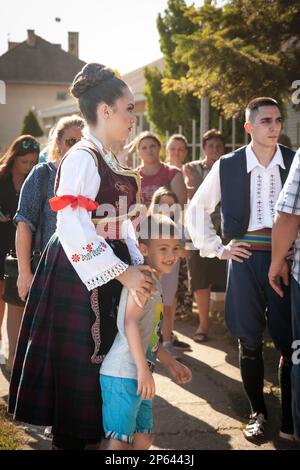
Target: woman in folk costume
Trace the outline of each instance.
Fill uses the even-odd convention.
[[[57,211],[57,230],[47,245],[36,273],[25,310],[10,387],[9,410],[17,420],[40,425],[52,425],[53,449],[82,449],[100,440],[103,434],[99,382],[99,369],[101,360],[112,344],[117,330],[116,319],[119,299],[123,284],[131,291],[138,303],[140,298],[150,296],[153,285],[150,268],[146,266],[136,266],[143,263],[143,258],[136,245],[133,227],[129,221],[137,216],[139,197],[139,179],[135,172],[121,167],[109,149],[113,142],[126,139],[135,121],[133,96],[125,83],[114,75],[112,70],[102,65],[93,63],[86,65],[73,81],[71,92],[79,101],[79,107],[88,124],[83,139],[74,146],[63,159],[58,170],[55,187],[55,197],[49,201],[52,209]]]

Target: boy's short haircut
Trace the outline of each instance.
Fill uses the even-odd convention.
[[[168,239],[173,238],[180,239],[180,232],[177,226],[172,219],[162,214],[150,214],[140,223],[139,242],[147,245],[154,239]]]
[[[225,148],[225,140],[221,132],[218,130],[214,128],[213,128],[204,133],[203,137],[202,138],[202,148],[204,148],[207,142],[212,139],[219,139],[223,144]]]
[[[278,102],[274,99],[269,97],[258,97],[253,99],[247,104],[246,108],[245,117],[247,123],[249,121],[254,122],[256,113],[257,113],[260,107],[265,106],[275,106],[280,110]]]

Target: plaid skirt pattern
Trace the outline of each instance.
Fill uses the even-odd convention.
[[[16,420],[38,425],[52,425],[54,434],[64,434],[84,439],[99,439],[103,434],[101,406],[102,408],[99,380],[99,365],[91,361],[95,346],[91,332],[92,327],[95,322],[95,315],[91,305],[91,294],[82,282],[66,256],[56,235],[52,236],[44,252],[35,275],[29,297],[25,307],[10,385],[8,410]],[[98,294],[101,324],[101,341],[100,354],[105,354],[113,342],[117,330],[116,321],[118,305],[122,287],[118,281],[114,280],[98,288]],[[126,245],[121,241],[108,241],[117,256],[130,265],[130,256]]]

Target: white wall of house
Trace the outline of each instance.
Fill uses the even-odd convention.
[[[42,109],[59,103],[58,97],[58,93],[68,93],[69,86],[65,85],[30,84],[8,83],[6,85],[6,104],[0,104],[0,152],[2,153],[13,140],[20,134],[24,118],[27,113],[34,108],[36,110]],[[40,124],[42,128],[43,126],[42,120]]]

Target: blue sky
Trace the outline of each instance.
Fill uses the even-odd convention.
[[[159,12],[163,12],[167,6],[167,0],[86,0],[82,1],[68,0],[13,0],[5,2],[5,7],[0,9],[0,55],[7,51],[8,38],[12,41],[20,42],[25,40],[27,35],[27,29],[34,29],[36,33],[51,42],[61,43],[63,48],[67,51],[67,31],[79,31],[79,52],[80,58],[86,61],[100,62],[118,70],[123,74],[140,67],[159,58],[161,54],[159,46],[159,37],[156,27],[156,20]],[[194,4],[199,5],[204,1],[196,0]],[[56,22],[55,17],[59,17],[62,21]],[[187,5],[194,2],[187,0]]]

